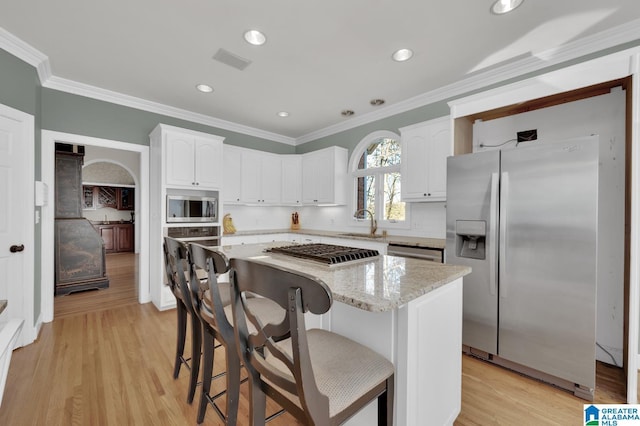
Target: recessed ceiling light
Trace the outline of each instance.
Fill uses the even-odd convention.
[[[211,86],[204,84],[199,84],[196,86],[197,90],[198,90],[204,93],[208,93],[213,92],[213,88]]]
[[[347,117],[354,115],[356,113],[352,110],[343,110],[342,112],[341,110],[341,115]]]
[[[288,117],[289,115],[290,114],[286,111],[281,111],[276,114],[280,117]]]
[[[410,49],[402,48],[404,49],[400,49],[393,53],[392,57],[395,61],[402,62],[410,59],[413,55],[413,51]]]
[[[244,34],[244,39],[249,43],[253,45],[259,46],[264,44],[266,41],[266,37],[264,34],[257,30],[247,30]]]
[[[491,8],[491,13],[498,15],[505,14],[512,11],[522,4],[524,0],[496,0],[493,4]]]
[[[370,102],[371,105],[374,106],[379,106],[384,104],[385,102],[385,100],[383,99],[372,99]]]

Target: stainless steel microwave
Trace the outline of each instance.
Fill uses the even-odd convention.
[[[166,205],[167,216],[166,221],[169,223],[209,222],[218,222],[218,199],[213,197],[195,196],[167,195],[167,207]]]

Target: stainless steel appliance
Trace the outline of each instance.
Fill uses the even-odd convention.
[[[192,242],[207,246],[219,246],[221,242],[220,239],[219,226],[192,226],[186,227],[168,227],[166,232],[168,236],[184,242]]]
[[[439,263],[443,263],[444,249],[432,247],[419,247],[393,243],[388,243],[387,254],[392,256],[407,257],[422,259],[432,261]]]
[[[464,308],[463,343],[465,350],[571,390],[580,397],[592,400],[595,387],[598,170],[598,136],[564,141],[449,157],[447,167],[447,263],[469,265],[474,271],[465,277],[463,303]]]
[[[167,204],[166,209],[167,215],[166,219],[168,223],[210,222],[218,222],[218,200],[214,197],[191,195],[167,195]]]
[[[375,250],[334,245],[330,244],[313,243],[311,244],[301,244],[269,248],[265,251],[269,252],[278,253],[307,260],[310,260],[332,266],[360,260],[367,260],[379,256],[379,252]]]

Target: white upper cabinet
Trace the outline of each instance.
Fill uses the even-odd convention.
[[[401,128],[401,139],[402,159],[401,163],[402,183],[402,201],[446,201],[446,158],[452,154],[452,146],[449,116]]]
[[[282,161],[281,156],[265,152],[225,145],[223,154],[224,162],[223,168],[224,172],[223,197],[225,204],[276,205],[281,204],[282,182]]]
[[[222,138],[211,135],[199,134],[185,130],[168,130],[162,130],[165,147],[165,154],[164,159],[166,166],[165,184],[170,187],[187,187],[193,189],[219,189],[222,184]]]
[[[281,204],[282,192],[282,160],[280,155],[272,154],[262,155],[261,162],[261,195],[262,203],[274,205]]]
[[[223,156],[224,181],[222,198],[225,204],[256,205],[285,205],[320,204],[334,205],[346,203],[346,194],[347,150],[343,148],[333,147],[301,155],[291,154],[283,155],[225,145]]]
[[[242,159],[241,201],[245,203],[252,204],[278,205],[281,201],[282,181],[282,163],[279,155],[251,150],[242,150]]]
[[[195,151],[194,155],[195,163],[195,171],[194,180],[199,188],[205,187],[208,188],[220,188],[222,185],[222,149],[223,145],[221,140],[215,140],[199,138],[195,138]]]
[[[223,193],[222,197],[225,204],[237,204],[241,202],[242,180],[242,155],[243,149],[231,145],[225,144],[223,148],[223,169],[224,173],[223,178]]]
[[[282,163],[282,204],[287,205],[298,205],[302,204],[302,155],[284,155],[281,157]]]
[[[328,148],[308,153],[302,155],[302,199],[304,204],[322,204],[333,205],[346,204],[347,164],[348,151],[343,148],[334,146]]]

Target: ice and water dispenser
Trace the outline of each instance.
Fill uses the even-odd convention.
[[[455,247],[456,251],[456,256],[460,258],[481,259],[485,259],[486,233],[486,222],[481,220],[456,220],[455,234],[456,243]]]

